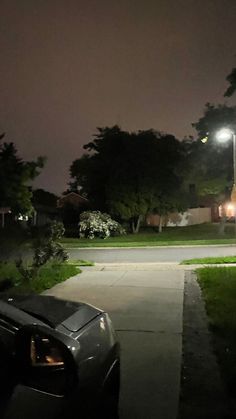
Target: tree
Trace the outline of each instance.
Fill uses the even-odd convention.
[[[72,191],[79,190],[81,194],[89,199],[91,209],[98,209],[102,211],[107,211],[107,186],[109,178],[117,168],[120,163],[120,157],[125,151],[128,143],[127,139],[129,134],[122,130],[116,125],[111,128],[97,128],[98,133],[94,135],[95,139],[84,146],[84,149],[88,151],[80,158],[73,162],[70,168],[70,173],[72,181],[70,183],[70,187]],[[123,165],[121,161],[121,169]]]
[[[236,89],[236,68],[233,68],[231,72],[226,78],[230,85],[229,86],[223,96],[230,97],[235,93]]]
[[[232,143],[218,144],[216,138],[216,132],[220,129],[224,127],[235,130],[236,122],[236,106],[229,107],[225,104],[215,105],[206,103],[203,116],[197,122],[192,124],[198,132],[198,140],[190,142],[185,142],[185,146],[191,163],[192,169],[190,172],[189,180],[197,184],[200,195],[213,194],[218,196],[218,204],[223,204],[225,200],[229,198],[229,192],[232,185],[233,172],[232,155]],[[230,84],[224,95],[228,97],[232,96],[236,90],[236,68],[233,68],[231,72],[226,79]],[[220,229],[224,231],[224,227]],[[225,217],[222,217],[223,222]]]
[[[192,144],[192,150],[191,154],[193,171],[192,174],[198,179],[198,183],[201,190],[202,194],[218,194],[223,192],[225,188],[231,186],[233,175],[232,149],[233,145],[230,141],[224,144],[220,144],[216,139],[216,132],[223,127],[232,127],[236,118],[236,107],[230,107],[226,105],[213,105],[208,103],[205,108],[203,116],[195,123],[192,125],[196,128],[198,135],[198,140]]]
[[[224,104],[215,105],[210,103],[206,103],[203,115],[197,122],[191,125],[197,130],[199,140],[207,136],[213,141],[214,140],[216,147],[217,145],[215,139],[215,135],[217,131],[223,127],[228,126],[226,127],[232,128],[235,126],[236,116],[236,106],[228,106]]]
[[[32,191],[32,201],[33,205],[39,205],[54,208],[56,208],[57,204],[58,196],[57,196],[53,193],[50,192],[43,189],[36,189]]]
[[[160,215],[160,221],[159,230],[161,233],[161,227],[162,215],[177,209],[181,204],[177,205],[176,191],[180,191],[183,178],[182,179],[184,165],[180,166],[183,161],[182,148],[181,144],[171,135],[161,134],[150,130],[148,131],[140,131],[136,134],[132,134],[130,142],[130,148],[126,152],[126,158],[127,166],[125,166],[123,155],[122,158],[122,171],[117,173],[117,177],[113,175],[116,187],[114,189],[114,183],[108,184],[109,190],[109,206],[112,213],[122,219],[129,220],[133,232],[138,232],[141,221],[145,217],[148,212],[155,211]]]
[[[189,148],[189,154],[192,168],[189,179],[190,183],[193,182],[197,185],[199,195],[214,195],[218,204],[222,204],[229,199],[233,176],[232,149],[233,145],[230,141],[224,144],[218,143],[216,139],[216,133],[220,128],[225,127],[233,128],[236,120],[236,107],[230,107],[226,105],[215,105],[207,103],[202,117],[192,125],[196,128],[198,135],[198,139],[192,142],[192,144]]]
[[[160,207],[160,201],[168,200],[170,206],[173,210],[176,200],[172,198],[180,188],[182,183],[183,154],[181,144],[174,136],[157,132],[152,130],[130,133],[121,130],[117,125],[111,128],[99,128],[94,140],[83,147],[91,153],[73,162],[70,170],[73,185],[80,186],[89,199],[96,209],[108,212],[120,220],[125,220],[129,222],[133,232],[138,232],[141,220],[148,212]]]
[[[40,157],[35,161],[25,162],[17,155],[17,151],[13,143],[5,143],[0,144],[0,207],[10,207],[13,213],[18,213],[29,214],[32,210],[32,205],[31,200],[32,194],[29,188],[28,183],[36,177],[40,173],[40,169],[44,166],[44,158]],[[1,141],[5,134],[1,134],[0,139]]]

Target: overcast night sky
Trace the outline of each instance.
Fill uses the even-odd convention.
[[[83,154],[82,146],[88,142],[98,126],[110,126],[118,123],[123,129],[132,130],[152,128],[174,134],[180,139],[194,132],[190,124],[201,116],[205,102],[224,103],[223,94],[227,86],[225,78],[236,64],[236,0],[0,0],[0,49],[1,53],[0,76],[0,132],[7,132],[6,140],[14,142],[22,158],[33,159],[40,155],[46,155],[48,159],[46,166],[34,185],[60,194],[65,189],[69,178],[69,167],[73,160]],[[226,101],[235,106],[235,98]]]

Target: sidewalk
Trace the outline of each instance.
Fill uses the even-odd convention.
[[[184,272],[185,267],[178,267],[174,264],[157,265],[153,264],[136,264],[103,265],[85,268],[81,274],[55,286],[47,294],[73,300],[82,300],[105,309],[110,315],[118,335],[122,347],[121,360],[122,372],[121,383],[120,419],[176,419],[177,415],[179,397],[182,349],[182,328],[183,306]]]

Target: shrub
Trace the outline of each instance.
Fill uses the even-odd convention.
[[[79,228],[78,221],[76,224],[72,224],[68,225],[65,226],[65,237],[70,238],[78,238],[79,232]]]
[[[100,211],[86,211],[80,214],[80,218],[79,229],[80,237],[83,238],[83,237],[91,239],[98,237],[104,239],[110,236],[121,235],[126,233],[124,228],[117,222],[111,218],[109,214],[105,213],[101,213]]]
[[[43,228],[37,229],[33,231],[33,261],[31,266],[27,266],[20,257],[16,262],[16,266],[24,281],[28,282],[37,276],[41,267],[51,260],[56,261],[59,263],[68,260],[68,255],[62,246],[58,241],[63,235],[65,230],[62,223],[55,221],[54,221]]]

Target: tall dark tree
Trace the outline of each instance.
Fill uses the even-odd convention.
[[[121,130],[117,125],[111,128],[98,128],[98,133],[94,135],[95,139],[84,146],[84,149],[89,151],[80,158],[73,162],[70,168],[70,173],[72,181],[70,183],[71,190],[75,190],[79,189],[81,194],[85,196],[89,199],[90,205],[93,209],[98,209],[102,211],[107,210],[106,199],[107,201],[107,186],[109,178],[115,168],[117,168],[118,162],[122,153],[125,153],[127,142],[125,141],[129,134]]]
[[[206,185],[205,193],[210,193],[211,189],[213,193],[218,193],[231,184],[233,175],[232,149],[233,145],[231,140],[223,144],[218,142],[216,136],[217,131],[223,127],[233,128],[236,120],[236,107],[230,107],[226,105],[215,105],[207,103],[202,117],[195,123],[193,125],[197,131],[198,135],[198,140],[192,143],[192,155],[194,172],[193,171],[199,182]],[[209,188],[206,187],[208,183]]]
[[[233,68],[231,72],[226,78],[226,79],[229,83],[229,86],[226,91],[224,95],[224,96],[229,97],[230,97],[235,93],[236,89],[236,68]]]
[[[71,170],[72,184],[81,187],[96,209],[108,211],[114,216],[122,220],[126,220],[131,223],[133,232],[138,231],[141,219],[150,211],[155,210],[162,214],[164,207],[164,201],[170,210],[176,208],[177,198],[177,192],[180,188],[182,180],[181,173],[181,164],[183,157],[181,144],[173,135],[161,134],[152,130],[130,133],[121,130],[117,125],[111,128],[99,128],[94,140],[83,147],[91,152],[72,163]]]
[[[57,204],[58,196],[57,196],[53,193],[50,192],[43,189],[36,189],[32,191],[32,201],[33,205],[40,205],[49,207],[54,208],[56,208]]]
[[[18,156],[17,151],[13,143],[8,143],[4,142],[0,144],[0,207],[10,207],[13,213],[30,213],[32,209],[32,204],[31,202],[32,194],[29,187],[29,181],[32,181],[40,172],[44,164],[45,158],[40,157],[35,161],[25,162]],[[4,136],[2,133],[0,140],[2,140]]]
[[[206,103],[203,115],[197,122],[192,124],[196,130],[198,134],[198,138],[202,139],[207,136],[216,144],[216,140],[215,136],[217,131],[223,127],[227,127],[232,128],[235,126],[236,120],[236,106],[228,106],[224,104],[215,105],[210,103]]]
[[[233,177],[232,147],[233,147],[232,141],[224,144],[217,143],[216,135],[217,131],[223,128],[228,128],[235,131],[236,125],[236,106],[228,106],[225,104],[215,105],[207,103],[205,107],[203,116],[197,122],[192,124],[198,132],[198,139],[195,141],[185,141],[185,148],[188,155],[191,168],[188,178],[189,183],[197,185],[198,191],[201,195],[214,194],[219,203],[223,203],[230,195],[230,191],[232,187]],[[231,72],[226,79],[230,84],[224,95],[228,97],[232,96],[236,90],[236,68],[233,68]]]
[[[203,196],[213,194],[218,204],[224,204],[230,197],[233,181],[233,141],[229,141],[223,144],[218,142],[216,136],[216,132],[224,126],[234,130],[236,118],[236,107],[230,107],[226,105],[213,105],[208,103],[205,108],[203,116],[193,125],[196,129],[198,134],[198,139],[192,143],[190,157],[192,169],[189,176],[189,183],[195,183],[199,194]],[[224,232],[224,217],[222,217],[222,224],[220,228],[220,232]]]

